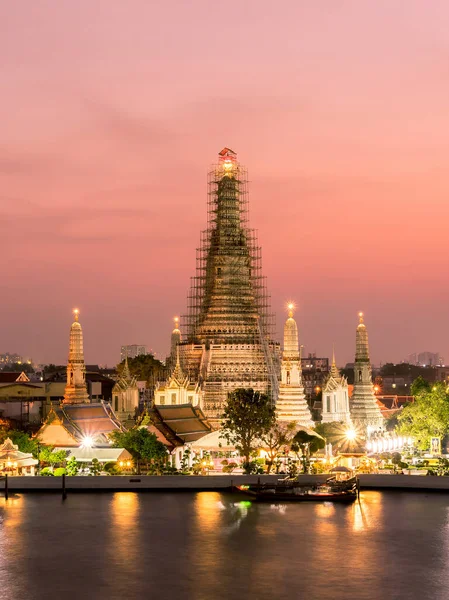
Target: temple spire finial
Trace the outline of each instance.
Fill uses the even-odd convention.
[[[128,361],[128,357],[127,352],[125,358],[125,363],[123,371],[123,378],[128,381],[128,380],[132,379],[131,378]]]
[[[358,314],[359,320],[359,324],[364,324],[364,314],[363,312],[359,312]]]
[[[289,318],[293,318],[295,306],[294,303],[290,302],[287,306],[288,310],[288,316]]]
[[[79,309],[75,308],[76,309],[73,309],[74,318],[77,323],[79,320]]]

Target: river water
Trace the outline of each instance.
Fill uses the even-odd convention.
[[[366,599],[449,600],[449,495],[402,492],[362,492],[361,502],[350,506],[326,504],[253,504],[234,495],[211,492],[191,493],[125,493],[71,494],[64,503],[59,496],[47,494],[14,495],[7,501],[0,498],[0,599],[5,600],[106,600],[143,598],[167,600],[296,599],[362,600]]]

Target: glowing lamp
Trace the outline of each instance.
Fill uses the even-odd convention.
[[[81,448],[92,448],[94,444],[94,441],[92,437],[90,436],[84,436],[82,440]]]
[[[356,439],[357,435],[355,430],[353,429],[349,429],[345,432],[345,436],[348,441],[352,441]]]
[[[228,160],[223,162],[223,167],[225,171],[229,171],[232,170],[233,166],[232,162]]]

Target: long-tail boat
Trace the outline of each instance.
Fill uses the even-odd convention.
[[[246,495],[257,501],[293,501],[295,502],[314,501],[348,503],[354,502],[357,498],[359,493],[359,481],[357,477],[353,477],[344,481],[340,481],[335,477],[331,477],[324,483],[313,485],[306,485],[302,484],[297,480],[286,479],[280,480],[276,483],[260,483],[253,485],[242,485],[236,486],[237,491]]]

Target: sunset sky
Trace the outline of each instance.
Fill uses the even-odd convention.
[[[358,310],[365,311],[373,362],[399,361],[414,351],[438,351],[449,361],[448,275],[449,173],[449,1],[377,0],[187,1],[36,0],[29,2],[3,2],[0,7],[1,126],[0,147],[0,352],[17,352],[41,362],[66,362],[72,307],[80,308],[87,363],[117,363],[121,344],[143,343],[163,357],[168,350],[173,316],[185,311],[190,276],[194,274],[195,250],[206,221],[207,169],[223,146],[231,147],[249,170],[251,226],[257,227],[280,340],[287,299],[298,303],[296,315],[305,351],[329,356],[335,346],[339,366],[353,359]]]

